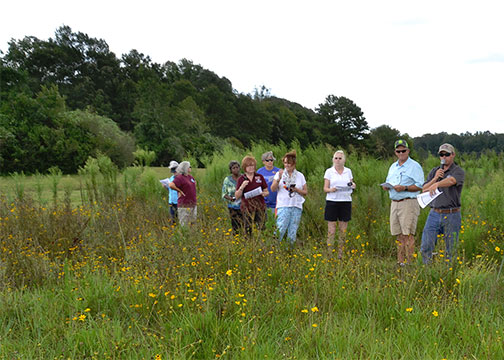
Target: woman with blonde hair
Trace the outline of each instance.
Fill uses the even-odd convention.
[[[277,212],[277,227],[279,234],[279,238],[281,241],[287,232],[287,238],[291,245],[295,244],[297,232],[301,218],[303,205],[307,191],[307,187],[305,178],[303,174],[296,170],[296,151],[287,152],[282,159],[285,169],[280,169],[274,178],[271,187],[272,191],[278,191],[276,208]]]
[[[344,166],[346,159],[343,150],[337,150],[333,156],[333,166],[326,170],[324,176],[324,191],[326,194],[326,202],[324,218],[328,223],[328,230],[327,241],[328,249],[332,254],[333,250],[333,245],[337,224],[339,228],[338,249],[338,258],[341,258],[343,254],[343,248],[346,238],[346,234],[348,223],[351,219],[352,203],[352,199],[351,195],[356,186],[353,180],[352,170]]]
[[[263,176],[256,172],[256,168],[257,162],[253,156],[248,155],[243,158],[241,163],[244,174],[239,177],[237,181],[235,196],[236,200],[242,199],[240,207],[242,211],[244,225],[248,235],[251,234],[253,224],[255,224],[258,230],[262,230],[264,227],[266,216],[266,208],[265,197],[269,194],[267,184]]]

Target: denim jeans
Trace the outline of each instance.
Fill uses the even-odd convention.
[[[277,209],[277,227],[279,235],[279,238],[281,241],[287,232],[287,239],[291,245],[295,244],[297,231],[300,223],[302,213],[302,209],[295,207],[281,207]]]
[[[443,214],[438,213],[431,209],[424,227],[422,235],[421,248],[422,259],[424,264],[432,263],[432,254],[437,242],[438,235],[443,235],[446,248],[446,252],[445,256],[449,260],[456,255],[456,248],[458,241],[458,237],[461,226],[461,212]]]

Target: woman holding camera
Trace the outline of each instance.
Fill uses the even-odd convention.
[[[271,187],[271,191],[278,191],[276,207],[277,219],[277,227],[279,234],[279,238],[281,241],[287,232],[287,238],[291,245],[295,243],[302,212],[302,204],[304,203],[307,192],[307,187],[305,178],[303,174],[296,170],[296,153],[294,149],[293,151],[286,153],[282,159],[284,168],[279,170],[275,175]]]
[[[336,231],[336,223],[338,223],[339,230],[338,247],[338,258],[342,257],[348,223],[351,219],[352,203],[351,195],[356,186],[353,180],[352,170],[344,166],[346,159],[343,150],[337,150],[333,156],[333,167],[326,169],[324,176],[324,191],[326,194],[326,204],[324,217],[328,224],[328,228],[327,243],[329,252],[333,253],[333,244]]]

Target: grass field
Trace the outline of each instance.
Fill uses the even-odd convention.
[[[205,171],[197,172],[199,224],[196,228],[185,229],[170,225],[165,191],[157,181],[169,175],[166,169],[139,169],[119,174],[109,185],[99,173],[97,186],[87,175],[60,177],[55,200],[52,176],[0,178],[2,193],[0,204],[0,355],[2,359],[442,359],[504,359],[504,293],[501,269],[504,246],[502,204],[504,173],[501,161],[492,162],[493,169],[482,168],[473,158],[461,159],[468,176],[463,195],[463,226],[458,259],[448,264],[443,257],[442,244],[433,266],[423,266],[418,256],[414,264],[401,269],[395,265],[395,243],[388,231],[388,199],[376,185],[385,175],[390,162],[349,158],[349,165],[354,172],[358,189],[354,195],[353,214],[342,260],[329,255],[324,245],[325,223],[322,217],[323,197],[320,178],[327,163],[300,165],[308,180],[309,191],[296,246],[292,250],[275,239],[272,220],[265,231],[248,238],[232,235],[226,209],[218,195],[220,183],[227,171],[218,158],[209,161]],[[427,213],[423,210],[418,228],[417,243]],[[429,159],[423,166],[428,169],[434,160]],[[227,154],[225,158],[239,158],[238,154]],[[307,159],[312,154],[307,150],[301,159]]]

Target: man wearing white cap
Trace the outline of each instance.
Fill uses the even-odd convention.
[[[461,223],[461,194],[465,177],[465,173],[459,166],[454,163],[455,149],[451,144],[445,143],[439,147],[438,154],[441,164],[431,170],[423,187],[423,192],[429,191],[433,196],[437,189],[442,193],[430,203],[431,209],[424,227],[422,237],[421,250],[423,262],[427,264],[432,262],[433,251],[437,241],[438,235],[442,235],[445,242],[446,251],[445,255],[448,262],[455,255]]]
[[[172,176],[166,179],[160,181],[165,188],[169,191],[169,202],[171,219],[174,224],[177,219],[178,195],[178,191],[174,190],[169,187],[169,183],[173,181],[175,177],[177,168],[179,164],[177,161],[172,160],[169,165],[170,171],[171,169]]]

